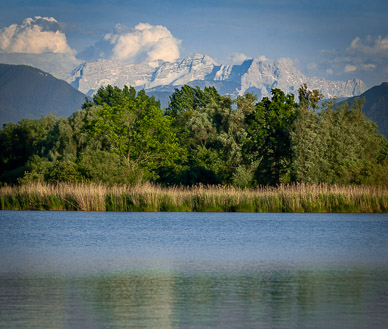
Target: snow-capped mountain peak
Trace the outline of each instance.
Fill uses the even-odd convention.
[[[132,86],[138,89],[172,91],[176,88],[185,84],[204,86],[215,85],[221,94],[241,95],[248,91],[257,94],[259,98],[269,96],[272,88],[280,88],[286,93],[295,93],[302,84],[306,82],[310,89],[319,89],[322,94],[327,97],[349,97],[358,95],[365,91],[366,87],[362,81],[357,79],[346,81],[329,81],[321,78],[307,77],[294,67],[291,60],[283,58],[272,61],[261,58],[246,59],[241,65],[221,65],[209,56],[201,54],[195,54],[172,62],[156,61],[133,64],[109,60],[99,60],[91,62],[86,62],[80,65],[72,72],[67,81],[79,90],[89,95],[93,94],[97,89],[108,84],[117,86],[121,88],[125,85]]]

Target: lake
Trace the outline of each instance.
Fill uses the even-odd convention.
[[[388,328],[388,214],[320,214],[230,213],[141,213],[0,211],[0,328],[283,328]]]

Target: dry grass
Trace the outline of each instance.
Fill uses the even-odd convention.
[[[89,183],[72,184],[68,183],[51,184],[43,183],[35,183],[19,186],[4,186],[0,188],[0,210],[70,210],[93,211],[208,211],[231,212],[388,212],[388,189],[384,187],[361,186],[315,185],[298,184],[275,187],[261,187],[254,189],[243,189],[221,186],[198,186],[189,188],[179,187],[164,188],[156,185],[148,184],[133,186],[126,186],[122,185],[112,186]]]

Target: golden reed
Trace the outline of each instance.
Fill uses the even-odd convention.
[[[227,186],[164,187],[151,184],[147,184],[132,186],[123,185],[111,186],[95,183],[59,183],[53,184],[37,182],[19,186],[4,186],[0,188],[0,210],[69,210],[92,211],[165,211],[236,212],[366,212],[388,212],[388,188],[379,186],[346,186],[319,184],[312,185],[304,184],[281,185],[277,187],[260,187],[253,189],[243,189]]]

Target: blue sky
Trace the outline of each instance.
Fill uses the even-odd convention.
[[[220,63],[237,63],[245,58],[264,56],[270,59],[285,57],[292,59],[296,67],[306,74],[333,80],[343,80],[353,78],[361,78],[369,87],[388,80],[388,1],[378,0],[361,1],[357,0],[325,1],[307,0],[297,1],[275,0],[223,0],[197,0],[187,1],[167,0],[163,1],[141,0],[124,1],[120,0],[106,1],[94,0],[64,0],[60,1],[40,0],[33,1],[21,0],[0,0],[0,60],[16,52],[34,52],[35,56],[41,52],[57,52],[70,53],[79,60],[93,52],[95,57],[102,53],[106,58],[115,55],[133,61],[148,58],[149,51],[164,53],[162,59],[187,56],[196,53],[207,54]],[[23,35],[17,41],[8,38],[16,38],[16,34],[9,37],[10,32],[9,27],[15,24],[21,25],[24,19],[36,16],[51,17],[58,21],[45,29],[58,30],[66,39],[67,45],[55,50],[45,45],[38,49],[20,45]],[[140,45],[135,57],[127,47],[119,56],[117,48],[125,42],[133,42],[124,36],[133,35],[140,23],[147,23],[146,28],[154,36],[158,35],[155,42],[159,42],[156,48],[149,43]],[[175,48],[173,54],[167,54],[162,50],[163,46]],[[105,49],[110,44],[116,47],[114,51]],[[163,34],[164,43],[160,43]],[[84,52],[88,46],[90,52]],[[22,61],[23,55],[18,57]]]

